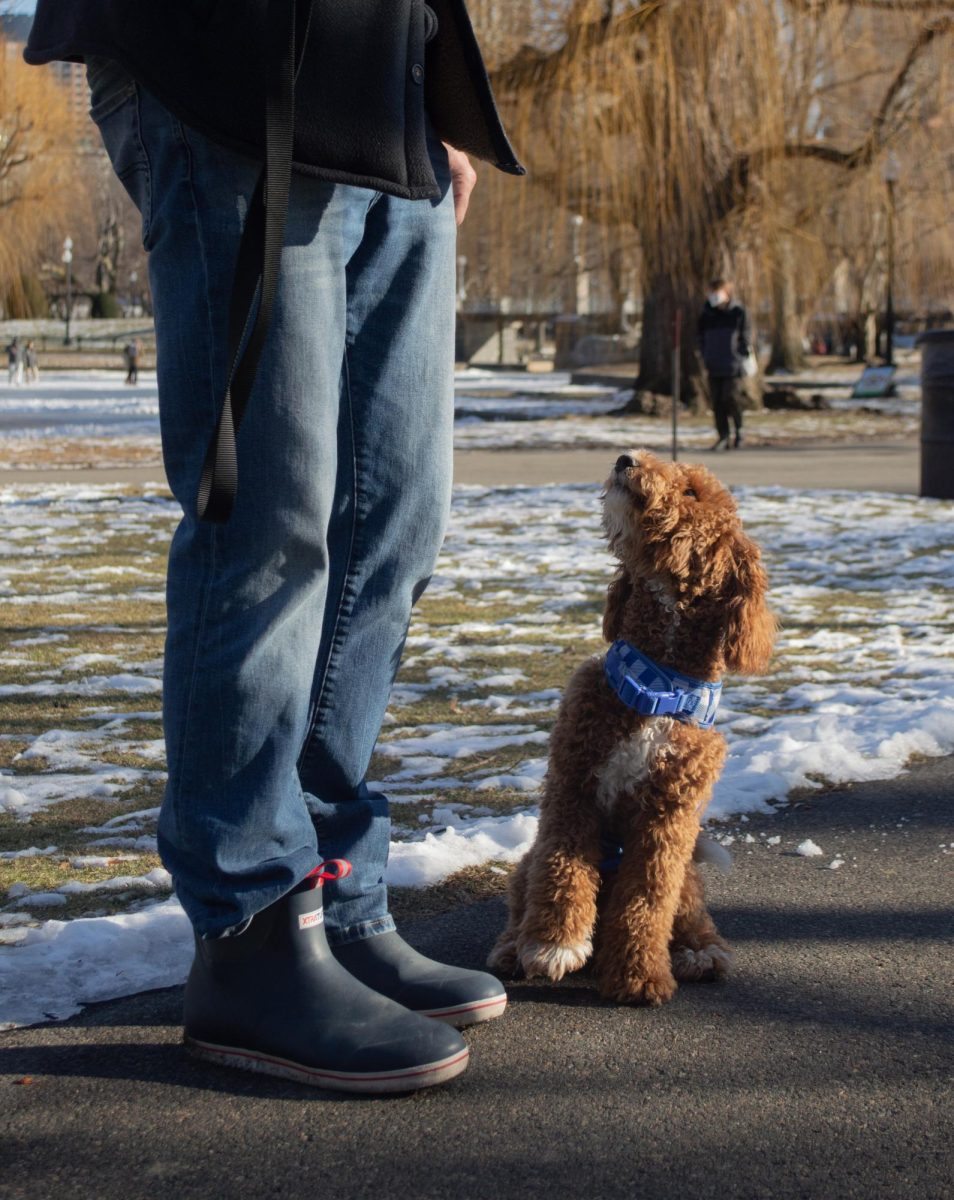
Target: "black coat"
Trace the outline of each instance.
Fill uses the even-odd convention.
[[[708,374],[715,378],[739,378],[744,372],[744,364],[751,347],[751,335],[747,312],[743,306],[734,302],[725,307],[720,306],[714,307],[707,301],[699,317],[697,329],[697,343]]]
[[[296,98],[295,169],[334,181],[375,189],[405,198],[435,198],[440,194],[427,152],[424,123],[425,107],[441,139],[512,174],[525,175],[503,128],[464,0],[427,0],[437,19],[437,34],[425,45],[429,22],[424,0],[316,0]],[[24,57],[32,64],[97,56],[115,59],[183,121],[221,143],[261,159],[265,129],[264,36],[267,0],[40,0]]]

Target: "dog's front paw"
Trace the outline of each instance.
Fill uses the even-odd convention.
[[[616,1003],[659,1006],[669,1001],[677,990],[677,982],[667,964],[650,970],[644,966],[621,970],[605,969],[600,972],[598,981],[601,997]]]
[[[734,955],[726,944],[711,943],[697,949],[693,949],[687,946],[674,947],[672,951],[672,970],[677,980],[684,981],[713,981],[725,978],[734,966]]]
[[[518,952],[520,964],[527,977],[544,976],[554,981],[560,981],[566,974],[577,970],[585,964],[592,952],[592,943],[589,939],[575,944],[547,943],[525,938],[519,943]]]

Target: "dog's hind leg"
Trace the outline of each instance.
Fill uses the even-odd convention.
[[[679,981],[709,981],[724,978],[729,972],[734,962],[733,952],[718,931],[705,903],[704,888],[700,872],[693,862],[687,868],[679,903],[674,922],[670,950],[673,974]]]
[[[532,848],[520,862],[511,876],[508,888],[508,922],[505,929],[498,938],[487,960],[487,966],[505,978],[512,978],[518,970],[517,938],[520,924],[525,910],[527,877],[531,857],[533,853]]]

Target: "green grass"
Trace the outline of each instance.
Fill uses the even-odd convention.
[[[159,806],[163,790],[158,785],[152,792],[143,787],[135,788],[112,800],[87,797],[63,800],[33,814],[29,821],[21,821],[11,814],[0,812],[0,851],[22,850],[32,846],[56,845],[63,854],[107,854],[114,851],[111,847],[100,848],[89,845],[93,840],[109,835],[111,831],[85,832],[88,827],[98,827],[120,815]],[[10,860],[14,862],[24,862],[29,860]]]
[[[136,591],[161,593],[174,513],[160,505],[144,505],[133,523],[119,522],[112,501],[87,504],[72,524],[48,539],[23,537],[21,551],[0,558],[0,573],[14,567],[9,586],[29,602],[0,604],[0,660],[0,685],[66,684],[65,690],[49,697],[33,692],[0,696],[0,729],[11,738],[0,742],[2,785],[28,789],[56,760],[18,758],[35,737],[55,729],[87,734],[70,747],[85,756],[70,772],[94,771],[106,780],[113,769],[159,772],[163,764],[144,755],[137,744],[161,738],[159,692],[131,693],[114,688],[98,695],[82,695],[85,679],[127,672],[161,659],[165,629],[161,599],[143,599]],[[527,694],[562,689],[576,666],[603,646],[599,631],[608,572],[561,570],[530,563],[521,576],[494,566],[495,545],[517,560],[523,552],[524,520],[486,519],[477,511],[452,535],[443,564],[450,577],[470,560],[453,549],[479,530],[487,566],[480,588],[425,595],[417,609],[410,634],[434,639],[436,646],[409,647],[397,683],[424,685],[415,702],[394,704],[381,743],[407,740],[409,755],[421,726],[469,727],[515,725],[547,731],[555,718],[555,705],[518,716],[482,705],[490,693],[513,696],[517,709]],[[90,845],[111,831],[89,831],[122,814],[160,806],[165,783],[145,775],[112,799],[76,797],[54,803],[23,821],[0,813],[0,850],[58,846],[52,858],[0,860],[0,908],[7,889],[18,881],[37,891],[54,889],[68,879],[94,882],[120,875],[142,875],[159,863],[154,853],[94,870],[72,871],[67,860],[81,854],[123,854],[123,849]],[[885,597],[867,582],[881,579],[876,570],[859,560],[845,584],[817,587],[792,601],[772,670],[762,679],[739,682],[750,690],[745,713],[770,720],[779,712],[772,702],[786,695],[800,670],[845,672],[835,652],[790,646],[789,642],[830,628],[869,638],[884,626]],[[538,797],[516,789],[479,787],[482,778],[510,773],[547,752],[544,744],[522,743],[439,761],[439,777],[420,776],[412,793],[397,792],[391,815],[399,831],[432,828],[435,809],[457,804],[460,815],[508,815],[531,807]],[[436,888],[392,890],[392,907],[402,917],[422,916],[502,893],[510,868],[501,863],[457,872]],[[64,918],[126,910],[144,898],[92,893],[51,909],[22,909],[35,917]],[[560,514],[542,536],[551,543],[568,545],[594,513],[581,507]],[[522,620],[543,611],[564,585],[583,595],[542,625]],[[378,751],[367,774],[379,783],[401,770],[402,760]],[[819,551],[819,563],[784,581],[810,585],[831,570]],[[773,543],[772,517],[752,531],[784,562],[787,546]],[[430,671],[452,666],[465,677],[458,683],[432,686]],[[94,736],[109,720],[143,712],[155,713],[155,720],[132,716],[102,740]],[[66,668],[69,661],[87,653],[114,656],[110,661]],[[115,836],[154,835],[155,821],[145,821]],[[16,647],[17,639],[63,634],[62,640]],[[523,676],[486,686],[479,679],[506,671]],[[883,651],[865,650],[866,666],[891,661]],[[96,571],[126,566],[146,570],[146,575]],[[894,511],[887,502],[867,509],[870,516]],[[58,605],[55,592],[80,592],[76,598]],[[815,794],[805,790],[792,802],[810,803]],[[802,544],[792,540],[802,561],[811,558]],[[502,513],[507,489],[492,497]],[[850,553],[862,561],[864,547],[858,542]],[[445,651],[467,650],[460,662]],[[786,514],[788,501],[779,497],[779,514]],[[437,785],[452,778],[460,782],[449,788]]]
[[[118,862],[109,866],[74,869],[70,866],[70,857],[76,857],[82,852],[74,851],[64,854],[61,846],[56,856],[23,858],[10,860],[0,860],[0,894],[5,893],[13,883],[22,882],[35,891],[52,891],[61,885],[70,881],[85,883],[99,883],[122,875],[141,876],[162,865],[157,855],[138,854],[134,860]],[[87,853],[108,857],[112,854],[120,855],[126,852],[105,847],[101,849],[91,849]]]

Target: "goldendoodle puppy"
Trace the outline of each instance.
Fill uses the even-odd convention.
[[[544,975],[556,981],[593,958],[601,995],[616,1001],[661,1004],[672,997],[677,981],[723,977],[733,958],[705,906],[701,879],[693,860],[702,815],[725,758],[725,741],[712,727],[723,673],[764,671],[772,649],[776,623],[765,602],[767,581],[757,545],[743,533],[734,500],[717,480],[701,466],[666,463],[643,451],[619,457],[604,489],[604,530],[619,567],[608,591],[602,630],[610,651],[580,665],[569,681],[553,732],[537,840],[515,872],[510,885],[508,925],[489,958],[490,966],[504,974]]]

